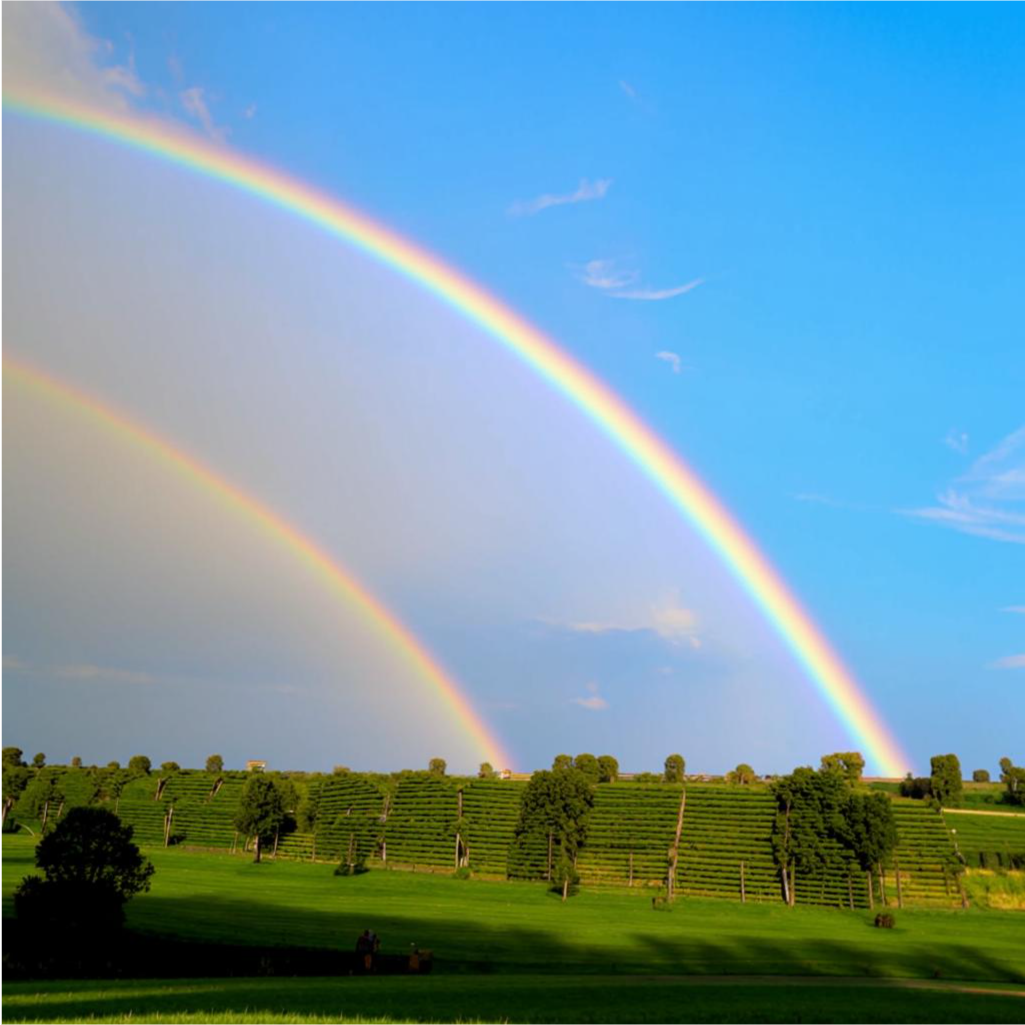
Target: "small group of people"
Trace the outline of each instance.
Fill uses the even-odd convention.
[[[378,952],[380,944],[379,936],[372,930],[366,928],[356,941],[356,953],[362,958],[363,966],[366,971],[371,971],[373,968],[373,961],[374,955]]]

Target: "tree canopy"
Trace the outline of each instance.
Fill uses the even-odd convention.
[[[665,759],[664,768],[664,777],[666,782],[675,783],[684,781],[685,769],[685,761],[682,755],[678,754],[671,754]]]
[[[223,757],[219,754],[211,754],[206,760],[205,767],[205,771],[210,774],[218,775],[223,772],[224,766]]]
[[[836,772],[842,775],[852,784],[856,784],[860,781],[865,765],[865,760],[860,752],[837,752],[822,756],[820,770],[822,771]]]
[[[942,806],[955,806],[959,804],[962,796],[963,786],[962,774],[959,759],[953,754],[932,756],[931,761],[931,789],[932,795]]]
[[[285,808],[280,788],[272,778],[262,774],[254,774],[246,781],[234,819],[235,828],[245,835],[254,837],[254,862],[261,861],[261,844],[270,840],[281,827],[285,819]]]
[[[1006,787],[1005,799],[1011,804],[1025,804],[1025,767],[1015,766],[1010,758],[1005,757],[1000,760],[1001,776],[1001,781]]]

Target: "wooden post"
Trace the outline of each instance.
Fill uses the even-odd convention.
[[[790,880],[790,898],[792,907],[796,906],[796,895],[795,880],[796,864],[794,861],[791,865]]]
[[[552,878],[553,839],[553,834],[549,830],[548,839],[547,870],[546,875],[546,879],[550,882]]]
[[[316,861],[316,833],[314,832],[312,840],[312,846],[311,861]]]
[[[885,877],[881,862],[878,867],[878,871],[880,888],[880,898],[882,906],[886,907],[888,904],[885,886]]]
[[[746,903],[745,867],[744,861],[740,861],[740,881],[741,899],[742,903]]]
[[[634,865],[634,859],[633,850],[629,854],[629,865],[628,886],[632,887],[633,883]]]
[[[849,909],[853,911],[854,909],[854,905],[853,882],[852,877],[848,874],[849,905]]]
[[[57,818],[58,822],[62,816],[63,810],[65,803],[64,799],[62,799],[59,805],[56,818]]]
[[[903,909],[902,890],[901,874],[899,865],[899,861],[895,858],[895,862],[896,884],[897,892],[898,908]]]
[[[678,868],[679,846],[685,813],[686,791],[685,785],[681,790],[681,799],[675,831],[674,840],[669,852],[669,863],[667,877],[667,896],[671,903],[675,898],[676,879]]]
[[[866,871],[866,879],[868,895],[869,907],[870,910],[874,910],[875,902],[874,904],[873,881],[871,871]]]
[[[272,853],[272,859],[276,859],[278,849],[279,839],[279,829],[275,831],[275,835]]]
[[[13,799],[9,798],[4,798],[3,805],[2,820],[5,824],[9,812],[13,804]]]
[[[173,816],[174,806],[170,805],[165,816],[164,831],[164,846],[165,848],[169,846],[169,839],[171,831],[171,824]]]
[[[47,824],[49,802],[47,799],[44,803],[43,815],[41,825],[41,831],[45,836],[46,822]]]
[[[117,815],[119,811],[120,794],[118,794],[118,795],[115,802],[115,814]]]
[[[455,838],[454,861],[455,868],[458,869],[459,867],[460,835],[457,830]]]
[[[783,892],[785,903],[790,907],[790,892],[788,880],[788,874],[786,865],[781,866],[781,875],[783,888]]]
[[[237,847],[238,832],[237,829],[234,833],[231,851],[232,854],[236,853]]]
[[[457,790],[457,797],[458,801],[457,808],[457,814],[460,819],[463,815],[463,791],[461,787]]]
[[[965,890],[962,876],[959,873],[957,877],[962,903],[962,908],[966,910],[969,908],[970,904]]]

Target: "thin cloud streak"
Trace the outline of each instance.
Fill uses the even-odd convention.
[[[1025,669],[1025,654],[1017,654],[998,659],[990,664],[990,668],[1003,670],[1010,669]]]
[[[978,458],[965,474],[955,479],[946,490],[937,496],[935,505],[923,508],[899,510],[904,516],[929,522],[967,534],[1005,543],[1025,544],[1025,510],[1021,507],[1025,496],[1025,425],[1005,437],[992,449]]]
[[[681,357],[675,353],[667,350],[663,350],[655,353],[655,358],[669,364],[674,374],[680,374],[682,369],[682,364]]]
[[[651,289],[643,288],[609,293],[615,298],[645,301],[659,301],[668,299],[688,293],[705,283],[705,278],[696,278],[689,282],[680,285],[664,289]]]
[[[576,191],[566,194],[554,194],[546,193],[531,200],[517,201],[508,210],[509,216],[531,216],[551,207],[604,199],[613,183],[612,179],[597,179],[593,182],[582,178]]]

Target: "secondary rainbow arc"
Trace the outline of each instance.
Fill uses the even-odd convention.
[[[478,325],[574,403],[656,485],[718,555],[745,592],[759,608],[856,743],[863,745],[871,763],[886,775],[901,775],[911,763],[857,682],[769,561],[692,469],[608,387],[530,323],[435,256],[341,202],[285,174],[161,122],[134,115],[103,111],[61,98],[35,93],[5,95],[4,104],[13,111],[103,137],[187,168],[251,194],[292,213],[364,251],[420,285]]]
[[[4,383],[15,385],[32,394],[73,409],[109,431],[134,443],[225,504],[236,514],[242,514],[280,544],[287,548],[349,606],[354,607],[391,651],[396,652],[414,674],[433,688],[457,723],[464,729],[482,755],[498,768],[511,765],[508,755],[474,710],[458,683],[408,627],[346,567],[275,511],[169,441],[92,396],[19,360],[3,357]]]

